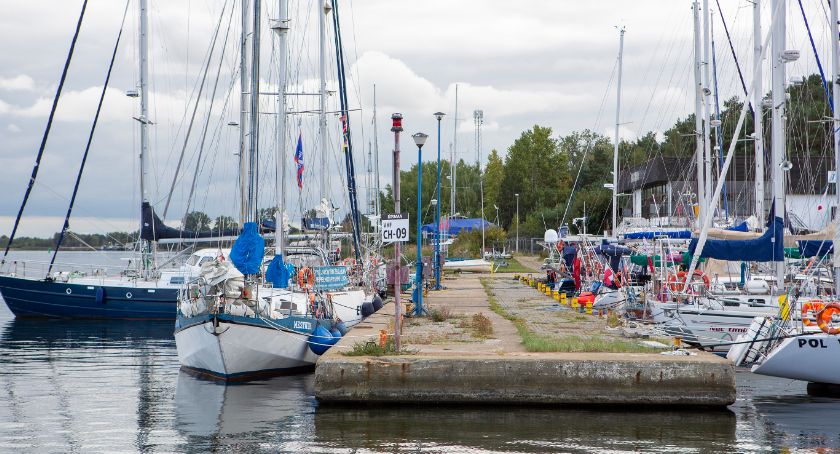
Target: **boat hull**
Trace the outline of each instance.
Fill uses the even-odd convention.
[[[0,276],[0,292],[6,304],[16,317],[29,318],[70,318],[93,319],[148,320],[175,320],[176,308],[178,289],[170,288],[100,285],[53,282],[5,276]]]
[[[840,385],[840,336],[830,335],[823,333],[814,333],[785,339],[760,363],[752,367],[752,372],[758,374],[804,381]]]
[[[766,308],[750,310],[722,310],[700,309],[693,306],[680,307],[678,312],[674,309],[663,309],[663,304],[654,309],[653,320],[661,324],[662,328],[669,336],[680,337],[687,343],[699,345],[716,353],[723,354],[728,352],[732,342],[741,335],[747,332],[754,318],[775,315],[778,309]]]
[[[185,370],[214,379],[226,381],[242,381],[307,371],[312,369],[318,356],[309,349],[308,338],[316,323],[310,319],[296,318],[276,322],[274,327],[259,319],[219,314],[215,317],[207,315],[178,320],[175,335],[176,345],[180,364]],[[285,328],[298,327],[294,333],[276,328],[281,325]]]

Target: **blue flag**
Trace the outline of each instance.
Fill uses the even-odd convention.
[[[297,184],[300,189],[302,189],[302,178],[304,167],[304,162],[302,144],[302,136],[299,132],[299,136],[294,156],[294,160],[296,164],[297,168]]]

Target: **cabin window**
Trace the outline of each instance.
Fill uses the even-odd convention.
[[[185,280],[186,279],[182,276],[175,276],[170,278],[169,284],[178,285],[184,284]]]

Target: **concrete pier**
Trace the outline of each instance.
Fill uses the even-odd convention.
[[[447,290],[429,293],[426,301],[432,310],[443,311],[449,319],[438,323],[407,319],[404,323],[404,343],[410,354],[386,356],[347,356],[341,353],[369,339],[377,342],[380,330],[393,331],[393,302],[354,328],[317,362],[315,378],[315,393],[320,402],[489,404],[558,405],[634,405],[722,407],[735,402],[735,376],[733,366],[724,359],[703,352],[690,356],[672,356],[659,353],[555,352],[528,352],[519,331],[525,326],[544,326],[525,323],[509,314],[516,308],[522,316],[542,318],[534,323],[549,323],[553,317],[565,324],[606,324],[605,320],[590,316],[585,320],[569,319],[570,311],[547,311],[529,314],[527,302],[542,297],[542,304],[548,308],[551,299],[528,287],[507,285],[513,277],[463,276],[446,282]],[[466,327],[477,313],[492,323],[492,335],[468,337]],[[504,291],[495,296],[482,285],[482,277],[485,283],[505,283]],[[514,299],[520,305],[501,308],[503,301],[493,303],[502,316],[491,310],[491,299]]]

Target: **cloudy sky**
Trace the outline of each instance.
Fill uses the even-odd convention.
[[[503,154],[521,132],[535,124],[552,127],[557,136],[585,128],[612,135],[615,111],[615,75],[619,26],[626,26],[621,123],[621,137],[632,138],[650,131],[661,132],[693,109],[692,74],[692,12],[689,0],[623,1],[445,1],[341,0],[340,10],[346,59],[360,201],[364,204],[369,184],[368,145],[378,139],[381,185],[389,181],[393,135],[388,131],[391,112],[404,114],[403,170],[417,159],[409,135],[420,130],[432,134],[423,159],[432,159],[436,146],[434,111],[444,111],[441,146],[446,159],[457,135],[456,157],[470,161],[477,159],[472,111],[484,110],[482,156],[495,148]],[[231,0],[149,0],[152,143],[150,194],[157,211],[163,212],[182,148],[184,155],[166,221],[176,224],[185,211],[195,174],[195,191],[188,208],[206,211],[212,216],[238,214],[236,191],[238,128],[227,123],[239,121],[238,59],[239,6]],[[24,2],[0,0],[0,42],[4,42],[0,63],[0,234],[9,234],[30,173],[81,6],[81,1]],[[287,163],[287,198],[292,219],[320,198],[321,149],[326,149],[327,162],[324,183],[336,206],[346,207],[337,115],[329,114],[327,143],[321,147],[316,127],[318,58],[317,1],[290,0],[289,92],[304,94],[289,96],[288,128],[283,150],[276,137],[277,43],[266,25],[276,14],[276,1],[264,4],[261,115],[261,206],[273,204],[278,148]],[[19,234],[46,236],[60,228],[125,7],[122,0],[89,0],[87,12],[34,192]],[[137,102],[123,94],[137,85],[137,3],[130,0],[113,76],[80,190],[72,228],[81,232],[136,229],[139,202]],[[752,65],[752,3],[745,0],[720,0],[722,12],[712,3],[720,98],[740,94],[740,83],[720,19],[725,18],[742,68]],[[798,3],[788,5],[789,47],[801,50],[802,58],[788,68],[792,77],[817,71]],[[820,58],[828,69],[827,7],[820,2],[804,2]],[[304,144],[306,171],[303,191],[294,186],[292,150],[299,134]],[[337,90],[333,45],[327,47],[328,90]],[[454,130],[456,85],[458,89],[458,132]],[[379,128],[373,129],[374,84]],[[191,130],[189,126],[196,98],[200,98]],[[330,96],[330,112],[337,110],[337,96]],[[763,7],[764,22],[768,23],[769,7]],[[206,71],[201,98],[196,94]],[[207,56],[219,28],[212,56]],[[541,171],[554,171],[548,162]]]

